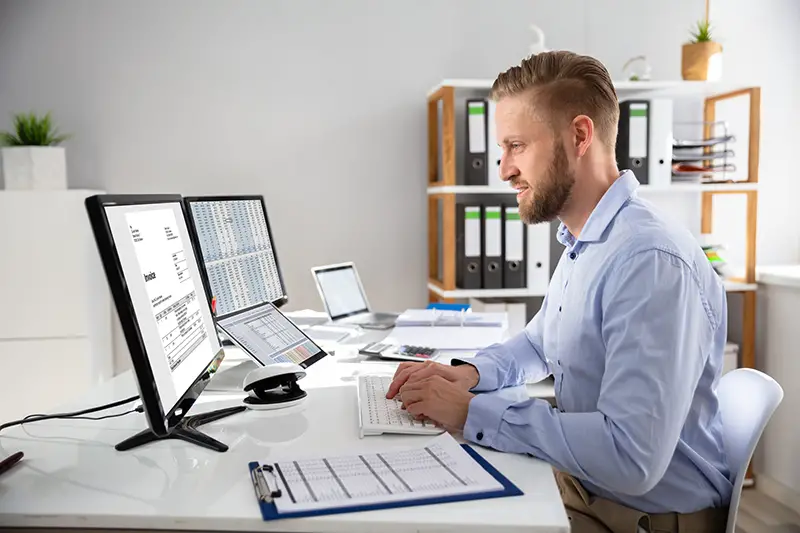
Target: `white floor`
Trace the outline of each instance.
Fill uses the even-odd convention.
[[[800,513],[785,506],[760,492],[756,489],[745,489],[743,493],[737,525],[737,533],[800,533]]]

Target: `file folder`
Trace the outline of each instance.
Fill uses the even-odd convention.
[[[498,289],[503,288],[503,276],[502,221],[501,206],[484,206],[483,225],[483,235],[484,239],[483,254],[484,265],[483,284],[483,288],[488,289]]]
[[[526,233],[526,226],[521,220],[518,206],[503,206],[503,239],[504,261],[503,288],[523,288],[527,285],[525,279]]]
[[[487,115],[488,119],[487,177],[487,183],[490,187],[503,188],[507,189],[510,186],[502,180],[500,172],[500,167],[502,155],[502,149],[497,138],[495,118],[496,108],[496,103],[490,99],[487,105],[488,111]]]
[[[456,211],[456,246],[457,250],[456,273],[456,283],[459,288],[470,289],[480,289],[482,285],[482,232],[481,205],[469,206],[458,204]]]
[[[648,159],[649,163],[648,174],[648,181],[650,186],[665,187],[670,186],[672,179],[673,145],[673,99],[650,99],[649,134],[649,150]]]
[[[465,178],[466,185],[480,186],[487,184],[487,104],[485,99],[470,99],[466,101],[467,109],[467,136],[468,144],[466,152],[466,161]]]
[[[641,184],[648,184],[649,162],[648,156],[649,146],[649,127],[650,105],[648,100],[630,100],[619,103],[620,113],[616,151],[616,157],[619,170],[631,169]]]
[[[526,286],[531,295],[543,296],[547,293],[553,268],[551,257],[558,258],[563,247],[555,238],[555,232],[558,226],[557,221],[549,224],[543,223],[526,226],[527,235],[526,264]]]

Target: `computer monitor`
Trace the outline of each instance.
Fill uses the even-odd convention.
[[[207,294],[215,299],[215,314],[219,318],[268,301],[279,308],[289,300],[278,260],[264,202],[263,196],[209,196],[209,197],[184,197],[190,224],[190,230],[199,250],[205,275]]]
[[[195,426],[244,410],[242,406],[188,418],[184,417],[216,371],[224,356],[216,330],[209,302],[203,287],[198,258],[188,231],[182,199],[177,195],[96,195],[86,199],[85,205],[127,344],[149,428],[117,445],[117,450],[124,450],[159,439],[178,438],[224,452],[227,446],[197,431]]]

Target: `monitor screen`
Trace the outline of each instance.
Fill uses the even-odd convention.
[[[278,362],[288,362],[297,364],[305,368],[323,357],[327,354],[312,341],[291,321],[272,304],[266,304],[217,320],[224,333],[263,366]]]
[[[273,245],[273,241],[262,196],[247,197],[199,197],[187,198],[186,202],[204,265],[208,288],[215,300],[217,317],[223,317],[258,304],[269,302],[280,305],[287,299],[285,287]]]
[[[139,332],[163,411],[168,414],[214,359],[220,350],[220,345],[183,213],[179,198],[176,202],[124,205],[105,205],[105,214]]]
[[[316,279],[326,307],[331,318],[335,319],[359,313],[368,311],[368,306],[365,298],[354,266],[347,265],[320,269],[315,271]]]

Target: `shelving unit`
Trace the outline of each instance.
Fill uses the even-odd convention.
[[[429,229],[429,280],[427,285],[430,301],[452,301],[469,298],[513,299],[543,296],[545,291],[532,288],[516,289],[482,289],[466,290],[456,286],[456,210],[457,198],[478,196],[503,200],[516,192],[510,188],[460,185],[457,176],[457,158],[461,157],[458,145],[456,115],[457,91],[487,96],[494,80],[480,79],[445,79],[427,93],[429,153],[428,180]],[[742,341],[740,352],[740,367],[755,367],[756,259],[756,229],[760,128],[760,87],[735,88],[716,83],[677,80],[665,81],[615,82],[619,100],[631,98],[702,98],[704,102],[703,121],[707,124],[703,135],[710,137],[718,103],[735,98],[749,97],[749,132],[747,144],[747,180],[735,182],[693,183],[680,182],[660,187],[644,185],[639,189],[643,197],[653,198],[663,194],[699,195],[701,208],[701,234],[711,234],[715,195],[743,194],[747,198],[744,275],[740,278],[725,280],[725,288],[730,293],[741,293],[743,298]]]

